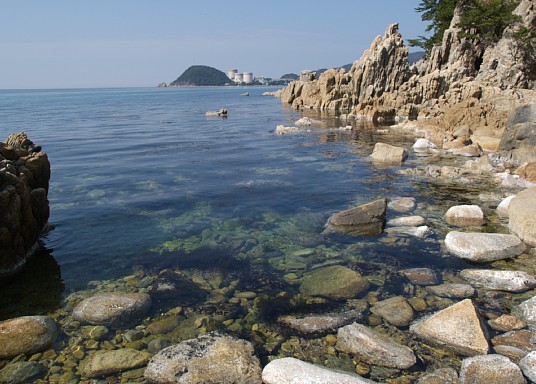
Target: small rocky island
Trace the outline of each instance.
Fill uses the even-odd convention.
[[[212,67],[201,65],[194,65],[185,70],[178,78],[169,84],[170,87],[177,86],[222,86],[231,83],[231,81],[224,72]]]

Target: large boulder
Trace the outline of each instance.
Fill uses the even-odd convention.
[[[408,157],[408,153],[403,147],[398,147],[383,143],[376,143],[373,151],[370,157],[374,162],[383,163],[401,163]]]
[[[35,251],[38,246],[38,240],[48,221],[49,211],[48,193],[50,174],[50,164],[46,153],[41,152],[41,146],[34,145],[24,132],[9,136],[5,143],[0,143],[0,284],[8,277],[14,274],[22,268],[28,259]]]
[[[88,356],[80,362],[79,368],[79,372],[82,377],[88,378],[92,378],[129,370],[144,366],[145,366],[152,356],[149,352],[141,351],[129,348],[122,348],[124,349],[112,350],[101,350]]]
[[[485,288],[491,290],[498,290],[512,292],[523,292],[536,287],[536,279],[531,275],[525,272],[521,271],[495,270],[473,269],[465,269],[460,272],[460,277],[468,281],[472,285]]]
[[[336,371],[308,363],[291,357],[273,360],[265,366],[262,372],[262,382],[266,384],[295,384],[299,383],[318,384],[372,384],[373,382],[353,373]]]
[[[95,325],[103,325],[115,328],[127,327],[133,325],[138,324],[149,310],[151,306],[151,299],[149,295],[144,293],[125,293],[111,292],[97,294],[81,301],[73,310],[73,317],[80,322]]]
[[[509,228],[512,233],[518,236],[526,243],[533,246],[536,246],[536,187],[532,187],[518,193],[510,202],[508,207],[509,223]]]
[[[0,322],[0,359],[10,358],[22,354],[30,355],[43,350],[51,346],[54,342],[59,332],[56,323],[52,318],[45,316],[25,316]]]
[[[304,280],[300,287],[300,292],[305,295],[312,296],[318,296],[336,300],[342,300],[354,298],[362,292],[368,289],[370,285],[369,281],[358,272],[346,267],[336,265],[317,269],[305,275]]]
[[[374,201],[348,210],[333,214],[328,220],[328,226],[340,231],[355,234],[375,235],[380,234],[385,226],[386,217],[387,199],[379,199]]]
[[[355,355],[360,359],[369,364],[400,369],[406,369],[412,366],[416,363],[416,358],[412,350],[408,347],[398,343],[370,328],[361,324],[355,323],[339,329],[337,336],[337,343],[335,347],[338,351]]]
[[[502,155],[509,158],[513,163],[519,165],[536,161],[536,106],[531,103],[517,107],[508,118],[506,125],[506,129],[500,141],[499,150]]]
[[[482,211],[480,207],[476,205],[460,205],[458,206],[454,206],[449,208],[445,216],[447,222],[451,225],[462,226],[466,226],[477,225],[482,224],[484,220],[484,216]]]
[[[161,350],[150,360],[144,374],[146,380],[150,383],[160,384],[177,383],[191,384],[198,383],[224,383],[247,384],[257,384],[261,382],[261,369],[259,361],[254,355],[254,350],[252,344],[246,341],[225,336],[206,335],[193,339],[187,340]]]
[[[448,251],[455,256],[475,262],[488,262],[515,257],[524,252],[526,248],[525,244],[516,236],[507,234],[485,233],[468,233],[453,231],[448,233],[445,239],[445,245]]]
[[[410,330],[419,338],[428,343],[442,347],[464,356],[471,356],[487,354],[489,349],[489,345],[487,340],[485,330],[482,325],[479,317],[470,299],[466,299],[423,319],[419,319],[411,325]]]
[[[471,357],[463,360],[460,371],[459,384],[489,384],[496,383],[523,384],[527,383],[520,368],[506,357],[494,354]]]

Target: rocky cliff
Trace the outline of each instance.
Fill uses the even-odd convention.
[[[318,79],[306,82],[296,80],[278,93],[282,101],[298,109],[311,108],[323,110],[337,110],[347,112],[346,118],[379,122],[412,121],[411,125],[428,130],[430,137],[438,144],[457,145],[458,138],[465,144],[472,142],[478,144],[486,150],[495,151],[501,150],[504,158],[516,163],[536,161],[536,151],[527,150],[511,152],[516,143],[511,140],[501,143],[504,133],[508,130],[513,132],[520,129],[506,126],[508,121],[517,121],[515,117],[509,118],[516,108],[525,108],[524,116],[532,115],[526,109],[536,108],[536,71],[534,45],[523,43],[514,38],[514,34],[519,25],[506,28],[497,44],[485,47],[480,41],[462,37],[458,24],[462,10],[457,7],[449,29],[445,31],[441,45],[434,47],[427,59],[411,67],[408,62],[408,49],[404,43],[397,24],[390,25],[383,36],[378,36],[360,59],[355,62],[349,72],[334,69],[324,72]],[[522,18],[520,24],[531,30],[536,29],[535,0],[522,0],[514,12]],[[530,132],[533,127],[530,121],[526,121],[522,132]]]
[[[40,147],[32,143],[24,133],[10,135],[4,144],[0,142],[0,284],[5,277],[15,273],[23,266],[27,259],[36,249],[39,237],[49,218],[49,204],[47,199],[50,175],[50,164],[46,153],[42,152]]]

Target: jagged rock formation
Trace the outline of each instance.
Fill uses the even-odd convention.
[[[5,143],[0,143],[0,284],[6,276],[11,275],[23,266],[27,259],[35,250],[39,236],[47,223],[49,216],[48,192],[50,175],[50,164],[46,153],[41,152],[41,147],[33,144],[23,132],[9,136]]]
[[[449,29],[445,31],[441,45],[434,47],[427,59],[411,67],[408,63],[408,51],[398,30],[398,24],[389,25],[383,36],[377,37],[361,58],[354,63],[349,71],[332,69],[325,72],[316,80],[305,82],[295,80],[277,94],[283,101],[298,109],[308,108],[345,111],[348,119],[360,119],[377,122],[389,122],[413,120],[429,131],[430,138],[440,145],[455,138],[454,133],[461,130],[466,131],[465,143],[477,143],[485,150],[498,151],[510,112],[519,106],[536,104],[536,66],[534,62],[536,54],[514,38],[515,26],[507,27],[497,44],[486,47],[479,41],[460,37],[459,21],[462,9],[457,7]],[[530,30],[536,29],[535,0],[522,0],[514,12],[521,17],[522,23]],[[515,164],[534,161],[536,151],[527,151],[513,157],[506,143],[501,154]]]

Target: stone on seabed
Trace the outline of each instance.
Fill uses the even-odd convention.
[[[316,384],[372,384],[374,382],[352,373],[344,373],[331,370],[327,368],[317,366],[291,357],[274,360],[266,365],[262,373],[262,379],[264,384],[295,384],[299,383]]]
[[[512,292],[523,292],[536,287],[536,279],[531,275],[525,272],[521,271],[495,270],[483,270],[465,269],[460,272],[460,277],[468,281],[469,283],[478,287],[483,287],[489,290],[498,290]]]
[[[25,316],[0,322],[0,359],[4,359],[16,356],[22,354],[30,355],[43,350],[52,345],[58,335],[58,328],[55,321],[51,318],[46,316]]]
[[[459,380],[459,384],[491,384],[498,383],[521,384],[525,384],[526,381],[519,367],[504,356],[493,354],[488,355],[471,357],[463,360]]]
[[[482,211],[480,207],[476,205],[461,205],[455,206],[449,208],[445,216],[448,223],[452,225],[463,226],[468,226],[482,224],[484,220],[484,216]]]
[[[387,201],[386,199],[379,199],[372,202],[344,211],[333,214],[328,220],[328,226],[331,226],[336,229],[344,232],[357,233],[371,235],[376,235],[381,233],[385,225]]]

